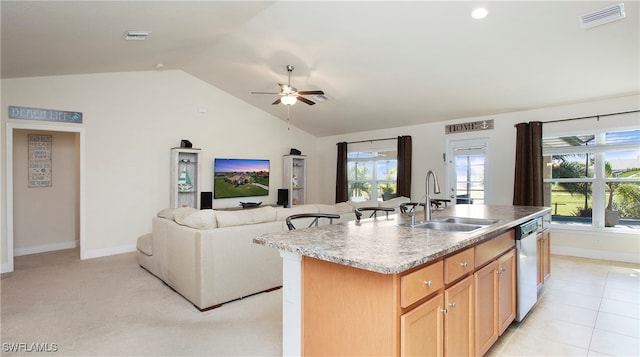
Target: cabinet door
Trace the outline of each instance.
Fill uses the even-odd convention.
[[[446,290],[444,294],[445,300],[445,320],[444,324],[445,346],[444,353],[448,356],[469,356],[474,355],[474,281],[473,276],[469,276]]]
[[[546,282],[546,281],[550,276],[551,269],[550,264],[550,241],[551,237],[550,232],[548,230],[542,233],[542,253],[541,267],[542,283]]]
[[[486,266],[479,270],[474,274],[475,292],[475,347],[476,355],[481,356],[491,347],[498,337],[498,271],[499,273],[498,261],[494,260]]]
[[[440,294],[423,303],[409,312],[401,316],[401,356],[443,356],[443,294]]]
[[[498,285],[499,289],[498,300],[498,316],[499,334],[501,336],[515,318],[516,312],[516,269],[515,250],[511,250],[498,259]]]
[[[542,264],[543,260],[543,234],[538,234],[536,240],[537,238],[537,286],[539,290],[542,286],[544,282],[544,277]]]

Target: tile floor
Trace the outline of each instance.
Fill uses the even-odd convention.
[[[514,322],[486,355],[491,356],[640,356],[640,265],[607,261],[554,255],[552,258],[551,277],[545,285],[537,305],[522,323]]]

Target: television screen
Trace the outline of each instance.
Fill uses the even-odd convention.
[[[214,158],[214,198],[228,198],[258,196],[267,196],[269,193],[269,172],[270,164],[269,160],[235,159]]]

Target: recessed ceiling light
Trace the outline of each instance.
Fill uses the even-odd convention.
[[[471,14],[471,16],[475,19],[481,19],[485,18],[488,14],[488,10],[485,8],[480,7],[475,9],[474,9]]]

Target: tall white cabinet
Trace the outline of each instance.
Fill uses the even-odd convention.
[[[171,207],[174,208],[186,206],[198,209],[200,205],[200,187],[199,183],[200,163],[200,149],[171,148],[171,176],[170,181],[171,185],[170,194],[171,192],[170,203]]]
[[[285,155],[283,158],[283,188],[287,188],[289,193],[288,198],[288,207],[305,204],[306,202],[306,179],[307,175],[306,170],[307,159],[306,156],[300,155]]]

